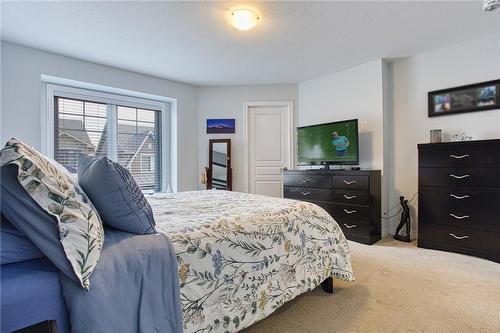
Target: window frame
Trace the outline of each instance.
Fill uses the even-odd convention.
[[[126,91],[127,94],[93,90],[89,89],[46,82],[45,96],[46,102],[42,104],[42,141],[42,153],[51,158],[54,158],[54,146],[55,104],[54,102],[56,97],[67,98],[107,104],[107,109],[116,111],[117,106],[122,106],[143,109],[155,110],[161,112],[161,153],[162,157],[161,162],[161,192],[165,192],[169,189],[176,189],[175,175],[172,174],[174,162],[171,155],[172,131],[171,123],[172,109],[176,107],[176,100],[171,98],[157,96],[131,92]],[[146,95],[152,99],[133,96],[134,95]]]

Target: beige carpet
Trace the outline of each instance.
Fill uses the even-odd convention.
[[[371,246],[351,242],[352,256],[356,281],[351,283],[335,280],[336,293],[332,295],[326,294],[320,287],[289,302],[269,317],[245,330],[246,333],[315,332],[459,332],[500,332],[500,264],[485,260],[463,255],[417,248],[414,243],[407,244],[388,239]]]

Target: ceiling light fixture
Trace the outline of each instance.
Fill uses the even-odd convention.
[[[483,10],[487,12],[491,12],[500,7],[500,0],[483,0]]]
[[[258,22],[260,22],[261,18],[256,12],[250,9],[245,9],[237,9],[229,11],[228,16],[229,23],[236,29],[245,31],[250,29],[257,25]]]

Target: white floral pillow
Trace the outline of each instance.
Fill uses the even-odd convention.
[[[89,278],[99,259],[104,239],[104,232],[100,218],[94,207],[78,184],[77,180],[63,167],[19,140],[14,138],[7,142],[0,155],[0,165],[17,164],[19,168],[18,179],[21,185],[40,207],[57,218],[61,243],[66,256],[82,286],[88,290],[90,285]]]

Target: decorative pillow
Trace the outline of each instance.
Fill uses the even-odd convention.
[[[64,274],[76,282],[80,282],[76,275],[70,262],[67,258],[60,240],[58,222],[56,218],[41,208],[25,190],[18,180],[19,168],[17,164],[11,164],[0,167],[0,186],[1,190],[0,195],[0,202],[2,213],[16,228],[20,232],[21,232]],[[37,220],[37,224],[32,222]]]
[[[104,232],[99,215],[77,182],[66,169],[17,139],[13,138],[7,142],[0,154],[0,166],[13,165],[18,165],[18,181],[33,200],[46,212],[56,218],[59,235],[59,240],[75,274],[81,285],[88,290],[90,285],[89,278],[99,259],[104,239]],[[23,232],[43,251],[41,245],[34,242],[38,239],[36,233],[52,228],[52,226],[39,220],[24,221],[24,225],[8,216],[10,222]],[[45,242],[54,241],[49,236]],[[51,257],[44,252],[51,261]]]
[[[25,261],[45,257],[36,246],[21,232],[8,222],[6,218],[1,214],[0,221],[0,259],[1,265]]]
[[[81,155],[79,159],[78,176],[79,183],[92,202],[95,206],[103,222],[104,223],[120,230],[136,234],[149,234],[155,232],[155,223],[151,207],[136,182],[127,169],[105,157],[97,157],[86,155]]]

